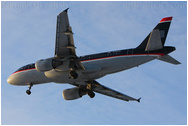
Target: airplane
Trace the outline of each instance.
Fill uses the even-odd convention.
[[[29,86],[29,89],[25,91],[29,96],[31,93],[31,87],[34,85],[53,82],[56,83],[67,83],[76,87],[73,88],[65,89],[62,94],[65,100],[74,100],[80,98],[85,95],[87,95],[91,98],[95,97],[95,92],[108,96],[122,100],[127,101],[135,101],[140,102],[141,97],[137,99],[127,95],[114,90],[102,85],[98,82],[96,80],[106,75],[118,72],[132,68],[156,59],[177,65],[181,63],[167,54],[175,51],[175,47],[169,46],[164,46],[167,35],[172,19],[172,17],[166,17],[161,20],[156,26],[141,43],[140,45],[135,48],[107,52],[89,55],[81,56],[77,56],[75,49],[72,29],[69,23],[68,14],[68,8],[61,12],[57,17],[56,34],[55,49],[55,53],[54,57],[39,60],[34,63],[29,64],[22,67],[9,76],[7,82],[12,85],[23,86]]]

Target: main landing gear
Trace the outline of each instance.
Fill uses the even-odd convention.
[[[87,87],[87,92],[86,92],[90,98],[94,98],[95,96],[95,94],[92,90],[92,83],[90,82],[86,82],[87,86],[86,89]]]
[[[29,84],[29,90],[26,90],[26,92],[29,96],[31,94],[31,90],[30,92],[32,85],[33,87],[33,84]]]
[[[73,71],[70,71],[69,75],[74,79],[77,79],[78,75],[75,70],[71,70]]]

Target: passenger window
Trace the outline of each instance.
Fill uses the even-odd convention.
[[[33,63],[32,68],[35,68],[35,64],[34,65]]]

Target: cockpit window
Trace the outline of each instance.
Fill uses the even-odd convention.
[[[35,63],[31,63],[33,64],[29,64],[20,68],[16,71],[15,72],[24,70],[31,69],[35,68]]]

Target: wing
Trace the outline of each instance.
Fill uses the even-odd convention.
[[[62,59],[66,59],[73,58],[77,57],[75,52],[75,48],[74,43],[72,30],[71,25],[70,27],[68,17],[67,10],[69,9],[66,9],[57,16],[57,20],[56,35],[55,53],[55,57]]]
[[[129,96],[116,91],[100,84],[96,81],[93,81],[93,86],[92,84],[93,88],[92,86],[93,91],[101,94],[109,96],[115,98],[120,99],[126,101],[136,101],[140,102],[140,99],[142,98],[136,99],[134,98]]]
[[[68,68],[84,69],[83,65],[81,63],[76,55],[76,53],[74,43],[73,34],[72,29],[69,23],[68,16],[67,12],[69,8],[67,8],[67,9],[60,13],[57,17],[56,37],[55,52],[55,57],[58,59],[68,60],[69,64]]]
[[[90,81],[89,83],[93,84],[92,85],[92,90],[95,92],[105,95],[115,98],[129,102],[127,101],[136,101],[140,102],[140,99],[142,98],[136,99],[134,98],[127,95],[126,95],[114,90],[100,84],[96,81]],[[78,87],[85,87],[83,86],[85,83],[83,84],[71,84]]]

